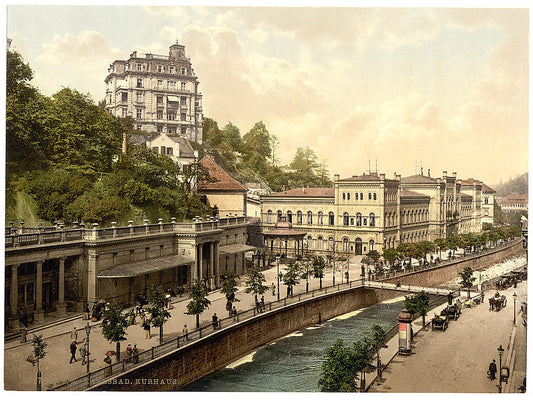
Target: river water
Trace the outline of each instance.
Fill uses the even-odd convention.
[[[381,325],[386,331],[397,323],[396,319],[404,304],[404,296],[397,299],[378,304],[337,317],[319,325],[315,325],[289,335],[265,346],[250,354],[242,359],[199,380],[181,389],[185,391],[228,392],[315,392],[319,391],[318,383],[324,350],[341,337],[349,347],[354,342],[370,335],[370,330],[373,323]]]

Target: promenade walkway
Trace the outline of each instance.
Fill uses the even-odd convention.
[[[498,380],[492,381],[487,378],[487,370],[490,362],[495,359],[499,370],[499,358],[497,349],[501,344],[505,350],[501,365],[510,367],[511,378],[508,383],[503,383],[502,392],[517,393],[526,372],[526,328],[521,324],[522,318],[518,314],[521,302],[526,300],[527,292],[527,280],[518,284],[517,288],[512,287],[499,292],[508,298],[507,306],[499,312],[489,311],[488,298],[494,295],[495,290],[486,291],[485,302],[472,308],[464,308],[461,317],[456,321],[451,321],[446,332],[439,331],[423,330],[420,318],[414,322],[413,329],[416,334],[413,343],[413,354],[409,356],[397,356],[398,344],[397,336],[388,343],[389,348],[382,350],[383,363],[389,363],[383,374],[383,379],[377,379],[367,391],[371,392],[396,393],[498,393]],[[517,316],[517,325],[513,325],[513,293],[517,294],[516,308]],[[438,312],[443,306],[436,308],[434,312]],[[374,377],[368,377],[367,382],[371,381]]]

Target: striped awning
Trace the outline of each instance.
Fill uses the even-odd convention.
[[[168,102],[169,101],[174,102],[178,102],[179,100],[179,98],[177,96],[169,95],[167,97]]]
[[[189,257],[181,255],[173,255],[171,256],[161,257],[128,263],[116,266],[106,270],[98,274],[97,278],[120,278],[131,277],[160,271],[176,267],[182,265],[189,265],[194,263],[193,259]]]

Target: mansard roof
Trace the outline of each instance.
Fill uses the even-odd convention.
[[[225,171],[209,156],[206,156],[198,163],[206,168],[210,175],[215,181],[213,182],[199,181],[197,185],[198,191],[233,191],[246,192],[246,188],[233,178]]]
[[[401,184],[410,184],[415,183],[419,184],[424,183],[436,183],[438,179],[427,176],[421,175],[417,174],[419,175],[413,175],[408,177],[402,178],[401,179]]]
[[[288,190],[271,194],[263,197],[330,197],[334,198],[334,188],[297,188]]]
[[[430,197],[431,196],[426,195],[413,191],[405,189],[402,189],[400,193],[400,198],[421,198],[419,199],[425,198],[429,199]]]

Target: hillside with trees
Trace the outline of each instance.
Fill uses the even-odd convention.
[[[520,175],[515,178],[503,183],[493,186],[493,187],[497,192],[497,196],[505,197],[509,194],[513,193],[522,194],[528,193],[528,174],[527,172],[521,175]]]
[[[59,221],[69,224],[75,222],[109,224],[112,220],[124,225],[130,220],[140,224],[145,217],[151,220],[176,218],[181,220],[214,212],[204,199],[191,190],[191,182],[205,177],[206,171],[197,163],[190,168],[181,168],[174,161],[143,146],[128,145],[126,154],[121,151],[123,136],[134,132],[131,118],[118,118],[104,111],[103,104],[97,104],[87,95],[70,88],[63,88],[50,97],[42,95],[31,83],[33,71],[17,52],[7,50],[6,120],[6,221],[24,219],[28,224],[35,225],[39,220],[49,224]],[[331,186],[326,166],[319,163],[313,151],[308,148],[298,148],[290,166],[280,166],[277,160],[279,139],[269,132],[263,122],[258,122],[242,137],[239,128],[230,123],[220,130],[216,121],[204,118],[204,144],[191,143],[201,156],[209,154],[229,173],[241,182],[265,182],[274,190],[303,186]]]

